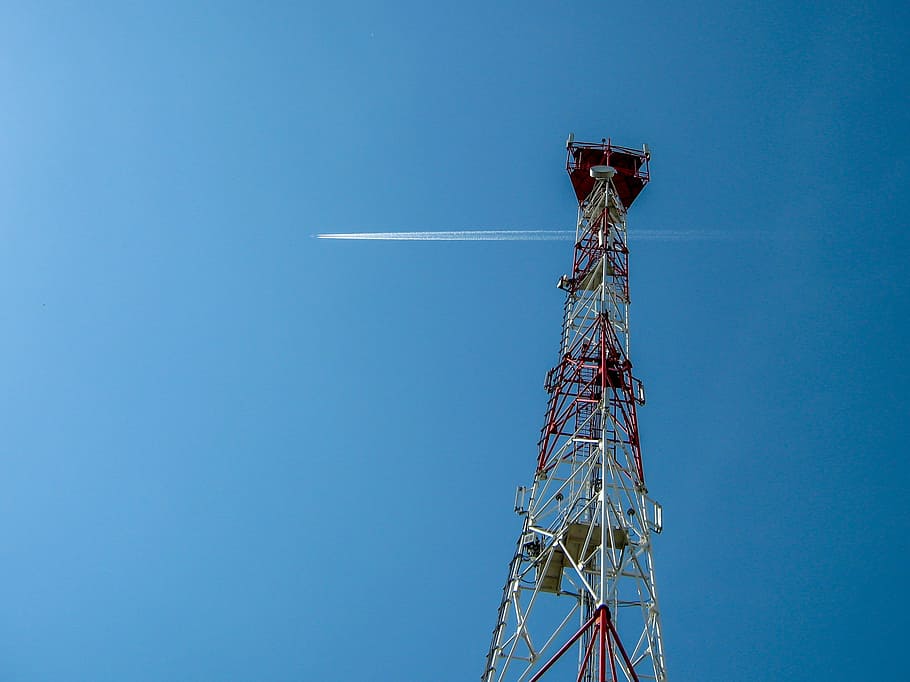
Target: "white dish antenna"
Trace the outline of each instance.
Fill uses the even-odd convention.
[[[610,179],[615,175],[616,171],[613,167],[606,165],[597,165],[591,167],[589,172],[591,177],[597,179]]]

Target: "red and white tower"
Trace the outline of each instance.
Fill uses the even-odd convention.
[[[633,376],[629,350],[629,256],[625,213],[649,180],[650,151],[618,147],[605,140],[600,143],[578,143],[569,135],[567,167],[579,204],[572,274],[562,276],[557,285],[567,293],[558,364],[547,373],[545,387],[549,397],[532,486],[518,488],[515,509],[524,521],[504,589],[482,680],[486,682],[535,681],[545,676],[580,682],[666,680],[660,618],[651,551],[651,538],[661,531],[661,508],[649,495],[644,476],[636,411],[645,399],[642,382]]]

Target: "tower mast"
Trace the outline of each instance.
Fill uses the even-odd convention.
[[[517,489],[515,508],[523,523],[504,589],[482,678],[483,682],[534,682],[549,673],[554,679],[600,682],[666,681],[660,619],[651,550],[651,536],[661,532],[662,509],[649,495],[645,484],[636,410],[645,400],[643,384],[633,376],[629,350],[629,254],[625,213],[649,180],[650,151],[619,147],[604,139],[599,143],[577,143],[570,134],[567,144],[567,169],[579,203],[572,274],[562,276],[557,284],[566,294],[559,362],[546,374],[545,387],[549,396],[532,485]]]

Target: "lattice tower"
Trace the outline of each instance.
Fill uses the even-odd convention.
[[[662,530],[662,511],[645,486],[636,409],[646,401],[642,382],[633,376],[629,350],[629,254],[625,213],[649,180],[650,151],[613,146],[607,139],[599,143],[576,143],[571,135],[567,143],[567,167],[579,204],[572,274],[562,276],[557,285],[567,293],[558,363],[546,374],[545,387],[549,396],[532,485],[518,488],[515,509],[524,522],[511,562],[482,678],[483,682],[534,681],[544,677],[588,682],[666,680],[660,616],[652,559],[651,538]]]

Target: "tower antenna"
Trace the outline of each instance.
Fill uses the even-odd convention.
[[[531,485],[517,489],[515,508],[523,523],[504,589],[482,678],[483,682],[535,682],[544,677],[582,682],[666,681],[660,614],[653,568],[651,538],[662,529],[662,510],[646,488],[636,410],[646,402],[643,383],[633,375],[629,344],[629,257],[626,212],[649,181],[650,148],[634,149],[615,146],[606,138],[599,143],[578,143],[571,134],[567,141],[567,169],[579,204],[571,275],[562,275],[557,284],[566,294],[558,363],[546,374],[545,387],[549,397]]]

